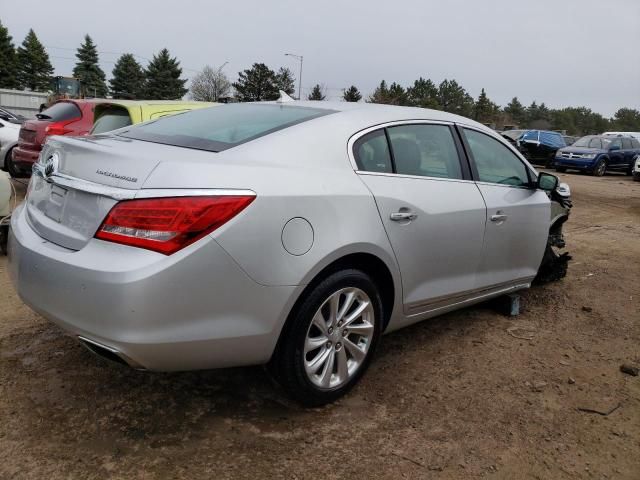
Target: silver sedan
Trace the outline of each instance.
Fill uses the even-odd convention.
[[[92,137],[51,137],[35,167],[25,203],[13,215],[9,246],[11,277],[20,296],[33,309],[65,329],[95,353],[136,368],[168,371],[265,364],[288,392],[306,406],[332,402],[353,386],[366,370],[382,333],[499,295],[529,287],[548,252],[550,235],[566,218],[566,214],[552,215],[551,202],[558,180],[550,174],[539,174],[503,137],[471,120],[439,111],[358,103],[285,102],[233,104],[178,115]]]

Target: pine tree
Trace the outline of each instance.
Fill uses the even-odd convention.
[[[139,99],[144,96],[144,90],[145,74],[143,69],[132,54],[123,54],[117,61],[112,72],[113,78],[109,81],[110,85],[110,89],[114,98]]]
[[[145,97],[149,99],[173,100],[180,99],[189,91],[184,86],[187,80],[180,78],[182,70],[179,66],[179,62],[175,57],[171,58],[168,50],[164,48],[154,57],[147,67],[146,74],[147,79],[145,87]]]
[[[512,121],[516,123],[516,125],[520,126],[524,126],[526,122],[526,109],[518,99],[517,97],[514,97],[504,109],[504,112],[510,116]]]
[[[473,98],[467,93],[465,89],[454,80],[449,80],[445,79],[438,87],[438,98],[440,106],[444,111],[457,114],[462,116],[469,117],[473,114],[474,102]]]
[[[368,98],[367,102],[372,103],[378,103],[385,104],[389,103],[389,90],[386,81],[382,80],[378,87],[374,91]]]
[[[15,48],[12,42],[12,38],[7,29],[0,21],[0,88],[4,88],[13,89],[18,88],[17,73],[17,65]]]
[[[240,102],[274,100],[279,98],[278,86],[276,82],[276,76],[275,72],[262,63],[254,63],[251,68],[239,73],[239,78],[233,85],[236,91],[236,96]]]
[[[84,38],[84,42],[77,50],[76,56],[77,60],[76,64],[73,70],[73,76],[81,82],[84,94],[88,96],[105,97],[107,92],[107,87],[105,81],[105,74],[99,65],[99,59],[96,45],[92,41],[91,37],[87,34]]]
[[[323,101],[326,97],[323,92],[323,88],[318,84],[316,84],[313,88],[311,93],[308,97],[308,100],[319,101]]]
[[[346,102],[359,102],[362,98],[362,96],[356,86],[352,85],[348,89],[344,90],[343,95],[343,100]]]
[[[281,67],[275,75],[275,83],[278,90],[281,90],[290,95],[294,94],[295,90],[295,78],[292,73],[290,69]]]
[[[419,79],[415,81],[413,86],[407,89],[407,93],[410,105],[424,108],[441,109],[438,100],[438,88],[431,80],[420,77]]]
[[[616,130],[625,131],[640,131],[640,111],[635,109],[627,108],[620,108],[615,112],[614,117],[612,121],[615,126]]]
[[[46,91],[50,89],[51,85],[51,76],[54,70],[49,60],[49,57],[44,47],[38,39],[33,29],[30,29],[22,44],[17,50],[16,60],[18,65],[17,78],[18,87],[35,91]]]
[[[474,109],[474,119],[479,122],[487,124],[495,122],[499,111],[499,107],[493,102],[489,99],[483,87],[481,93],[478,98],[475,104]]]

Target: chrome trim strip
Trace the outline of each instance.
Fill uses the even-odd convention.
[[[531,286],[530,279],[519,279],[512,282],[507,282],[493,286],[474,289],[459,293],[437,297],[425,302],[417,302],[407,305],[408,316],[412,316],[435,311],[440,309],[462,304],[498,294],[506,293],[510,291],[528,288]]]
[[[138,190],[135,196],[136,199],[146,198],[169,197],[198,196],[233,196],[237,195],[248,196],[256,196],[257,194],[253,190],[247,189],[228,189],[213,188],[209,189],[144,189]]]
[[[460,179],[439,177],[423,176],[403,174],[397,174],[385,172],[373,172],[357,170],[355,172],[359,175],[380,176],[398,178],[405,178],[422,180],[439,181],[453,182],[464,183],[476,183],[472,180]]]
[[[44,176],[41,165],[35,164],[32,172],[42,178],[47,182],[67,188],[103,196],[118,200],[129,200],[139,198],[174,197],[193,196],[230,196],[237,195],[256,196],[256,192],[248,189],[222,189],[218,188],[204,189],[126,189],[104,185],[80,179],[61,173],[57,172],[48,177]]]

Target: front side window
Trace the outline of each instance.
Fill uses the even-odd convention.
[[[462,179],[462,172],[456,146],[450,128],[444,125],[413,124],[387,128],[397,174],[456,179]]]
[[[353,148],[355,160],[359,170],[363,171],[392,173],[392,166],[390,153],[384,129],[380,129],[369,133],[359,138],[355,143]]]
[[[478,180],[484,182],[513,186],[528,186],[530,182],[526,167],[522,161],[510,150],[505,145],[485,134],[472,130],[464,129],[464,133],[476,166],[478,175]]]
[[[622,141],[623,145],[623,149],[627,150],[628,149],[633,149],[631,140],[627,138],[623,138]]]

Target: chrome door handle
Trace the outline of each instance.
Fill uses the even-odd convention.
[[[508,216],[503,214],[496,214],[491,216],[491,221],[494,222],[503,222],[507,220]]]
[[[395,212],[390,215],[390,219],[393,221],[404,221],[408,220],[410,221],[414,220],[419,216],[415,213],[411,212]]]

